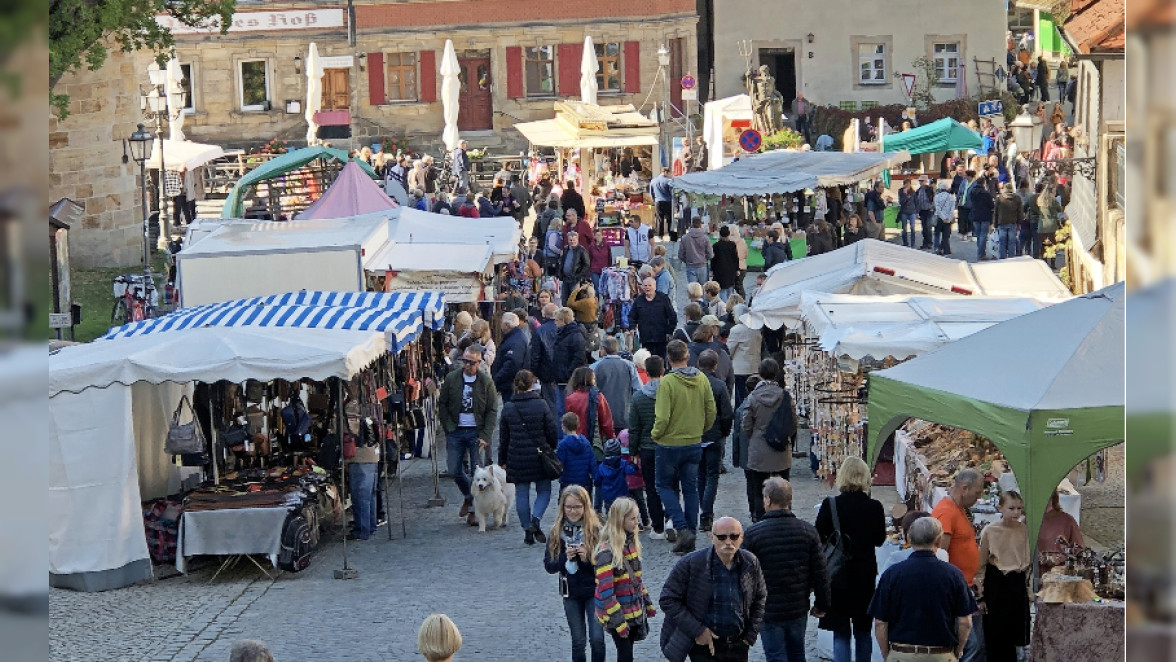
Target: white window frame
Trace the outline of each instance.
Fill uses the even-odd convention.
[[[248,63],[252,63],[259,62],[263,63],[265,76],[265,101],[272,103],[272,78],[270,74],[268,60],[261,58],[250,58],[237,61],[237,81],[239,109],[244,112],[256,112],[265,110],[264,104],[260,105],[246,105],[244,97],[244,85],[243,66]]]
[[[195,71],[196,67],[195,63],[189,62],[180,62],[181,71],[184,67],[188,67],[188,97],[187,99],[188,105],[183,108],[184,115],[194,115],[197,110],[197,106],[195,102],[196,91],[195,78]]]
[[[958,79],[959,64],[961,59],[962,45],[957,41],[952,42],[933,42],[932,47],[932,55],[939,78],[940,83],[956,83]],[[955,67],[950,66],[949,61],[955,59]],[[954,52],[945,49],[955,46]],[[940,52],[939,48],[944,46],[944,50]]]
[[[858,44],[858,50],[857,83],[863,85],[885,85],[889,83],[890,55],[885,43],[879,42],[863,42]],[[870,67],[871,76],[868,80],[861,77],[862,65],[868,63]],[[875,66],[875,62],[880,56],[882,60],[881,77],[877,75],[879,71]],[[864,47],[870,47],[874,51],[867,56],[862,53]],[[877,48],[882,48],[882,54],[877,52]]]

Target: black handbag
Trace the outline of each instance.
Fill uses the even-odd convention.
[[[823,549],[827,562],[828,577],[832,580],[853,557],[849,550],[850,538],[842,533],[834,497],[826,497],[826,503],[830,505],[834,531],[823,544]]]

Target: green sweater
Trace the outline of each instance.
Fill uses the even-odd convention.
[[[651,436],[658,445],[682,447],[700,443],[703,433],[712,426],[716,416],[716,408],[709,381],[697,368],[688,367],[674,370],[660,380],[655,406],[655,420]]]

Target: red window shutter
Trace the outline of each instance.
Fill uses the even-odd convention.
[[[568,97],[578,97],[580,93],[580,65],[583,49],[583,43],[571,43],[569,44],[559,44],[557,50],[557,61],[558,77],[557,88],[560,95]]]
[[[369,101],[372,106],[386,105],[384,57],[382,52],[368,53],[367,63],[369,90]]]
[[[511,98],[519,98],[524,96],[523,59],[522,48],[517,46],[506,47],[507,89],[507,96]]]
[[[419,81],[419,100],[422,102],[435,102],[437,99],[437,80],[435,56],[435,51],[431,50],[420,51],[418,57],[420,66]]]
[[[641,91],[640,70],[640,43],[636,41],[625,41],[623,49],[623,88],[625,93],[637,93]]]

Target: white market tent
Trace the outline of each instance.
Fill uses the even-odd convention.
[[[415,243],[489,246],[492,252],[491,258],[494,265],[512,261],[517,257],[522,231],[517,221],[510,217],[480,218],[476,219],[431,213],[411,208],[402,207],[386,215],[390,220],[389,238],[392,242],[407,244]]]
[[[801,323],[802,293],[807,291],[860,295],[892,295],[896,294],[1027,297],[1044,300],[1065,299],[1072,295],[1044,262],[1026,257],[974,264],[872,239],[865,239],[830,252],[783,263],[772,268],[763,286],[753,299],[746,323],[752,328],[795,328]]]
[[[785,194],[807,189],[840,185],[852,185],[879,176],[893,166],[906,162],[911,157],[904,151],[889,153],[852,153],[776,150],[750,156],[717,169],[690,173],[673,179],[673,188],[693,193],[712,195],[746,195]]]
[[[863,296],[848,294],[834,294],[806,291],[801,296],[800,315],[815,332],[822,350],[837,357],[848,357],[857,361],[868,356],[879,360],[888,357],[903,359],[928,352],[1009,319],[1044,308],[1055,302],[1026,298],[892,295],[888,296]]]
[[[556,118],[552,119],[516,123],[514,127],[533,145],[561,148],[576,148],[597,149],[636,146],[657,146],[659,142],[659,125],[640,113],[631,104],[611,105],[604,106],[572,100],[555,101]]]
[[[703,122],[703,135],[708,151],[707,170],[719,170],[730,160],[724,149],[727,144],[737,146],[738,134],[743,130],[751,127],[753,116],[750,98],[746,93],[734,96],[710,101],[704,105]]]
[[[161,155],[165,166],[169,170],[178,170],[181,165],[190,170],[202,166],[211,161],[224,156],[224,152],[221,146],[197,143],[185,140],[181,141],[172,140],[164,138],[162,142],[162,152],[160,148],[160,141],[156,139],[151,158],[146,161],[146,168],[151,169],[159,169]]]
[[[173,464],[162,448],[170,417],[182,394],[191,394],[193,381],[297,379],[350,378],[387,351],[383,333],[372,331],[246,327],[238,328],[196,328],[141,337],[102,341],[63,348],[49,358],[49,568],[51,585],[86,590],[107,590],[152,577],[152,568],[144,533],[141,501],[171,492]]]

